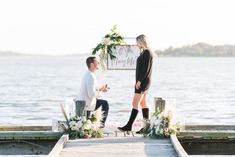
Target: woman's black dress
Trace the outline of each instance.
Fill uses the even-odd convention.
[[[136,70],[136,82],[140,81],[141,83],[141,85],[139,89],[136,89],[135,87],[135,93],[141,93],[149,89],[151,82],[152,69],[153,59],[152,52],[151,54],[150,50],[147,49],[143,51],[137,59]]]

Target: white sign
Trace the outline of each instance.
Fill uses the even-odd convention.
[[[113,47],[112,52],[112,54],[117,57],[116,58],[111,60],[108,56],[108,60],[107,69],[110,70],[132,70],[136,69],[136,63],[137,59],[140,54],[140,50],[137,45],[119,45],[121,46],[116,46],[115,50]]]

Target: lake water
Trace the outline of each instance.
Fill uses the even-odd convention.
[[[54,57],[38,57],[33,56],[15,57],[5,57],[0,57],[0,125],[51,125],[52,119],[64,119],[60,110],[60,104],[76,96],[78,93],[82,76],[86,70],[85,61],[86,57],[82,56]],[[162,97],[176,100],[176,106],[177,120],[182,123],[211,124],[234,124],[235,116],[235,58],[157,58],[154,63],[153,80],[148,99],[151,112],[154,111],[153,97]],[[133,96],[135,75],[135,70],[114,70],[112,71],[101,71],[97,74],[101,84],[106,82],[112,89],[103,97],[110,102],[110,112],[107,122],[114,122],[124,123],[128,120]],[[139,114],[137,119],[142,119],[142,114]]]

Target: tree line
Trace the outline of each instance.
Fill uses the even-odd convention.
[[[195,57],[201,57],[199,56],[206,57],[217,57],[215,56],[222,57],[231,57],[235,56],[235,46],[233,45],[219,45],[215,46],[204,43],[196,43],[198,44],[184,46],[179,48],[176,48],[170,47],[164,50],[156,50],[155,53],[159,56],[165,56],[182,57],[186,56]]]

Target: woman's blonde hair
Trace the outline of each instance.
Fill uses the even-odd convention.
[[[143,35],[140,35],[136,37],[136,41],[143,46],[145,47],[143,48],[149,48],[149,46],[148,41],[146,36],[142,34]]]
[[[152,51],[149,44],[147,37],[143,34],[142,34],[136,37],[137,44],[138,42],[141,46],[142,44],[142,48],[147,48],[149,51],[153,56],[153,57],[157,57],[157,54],[152,52]]]

